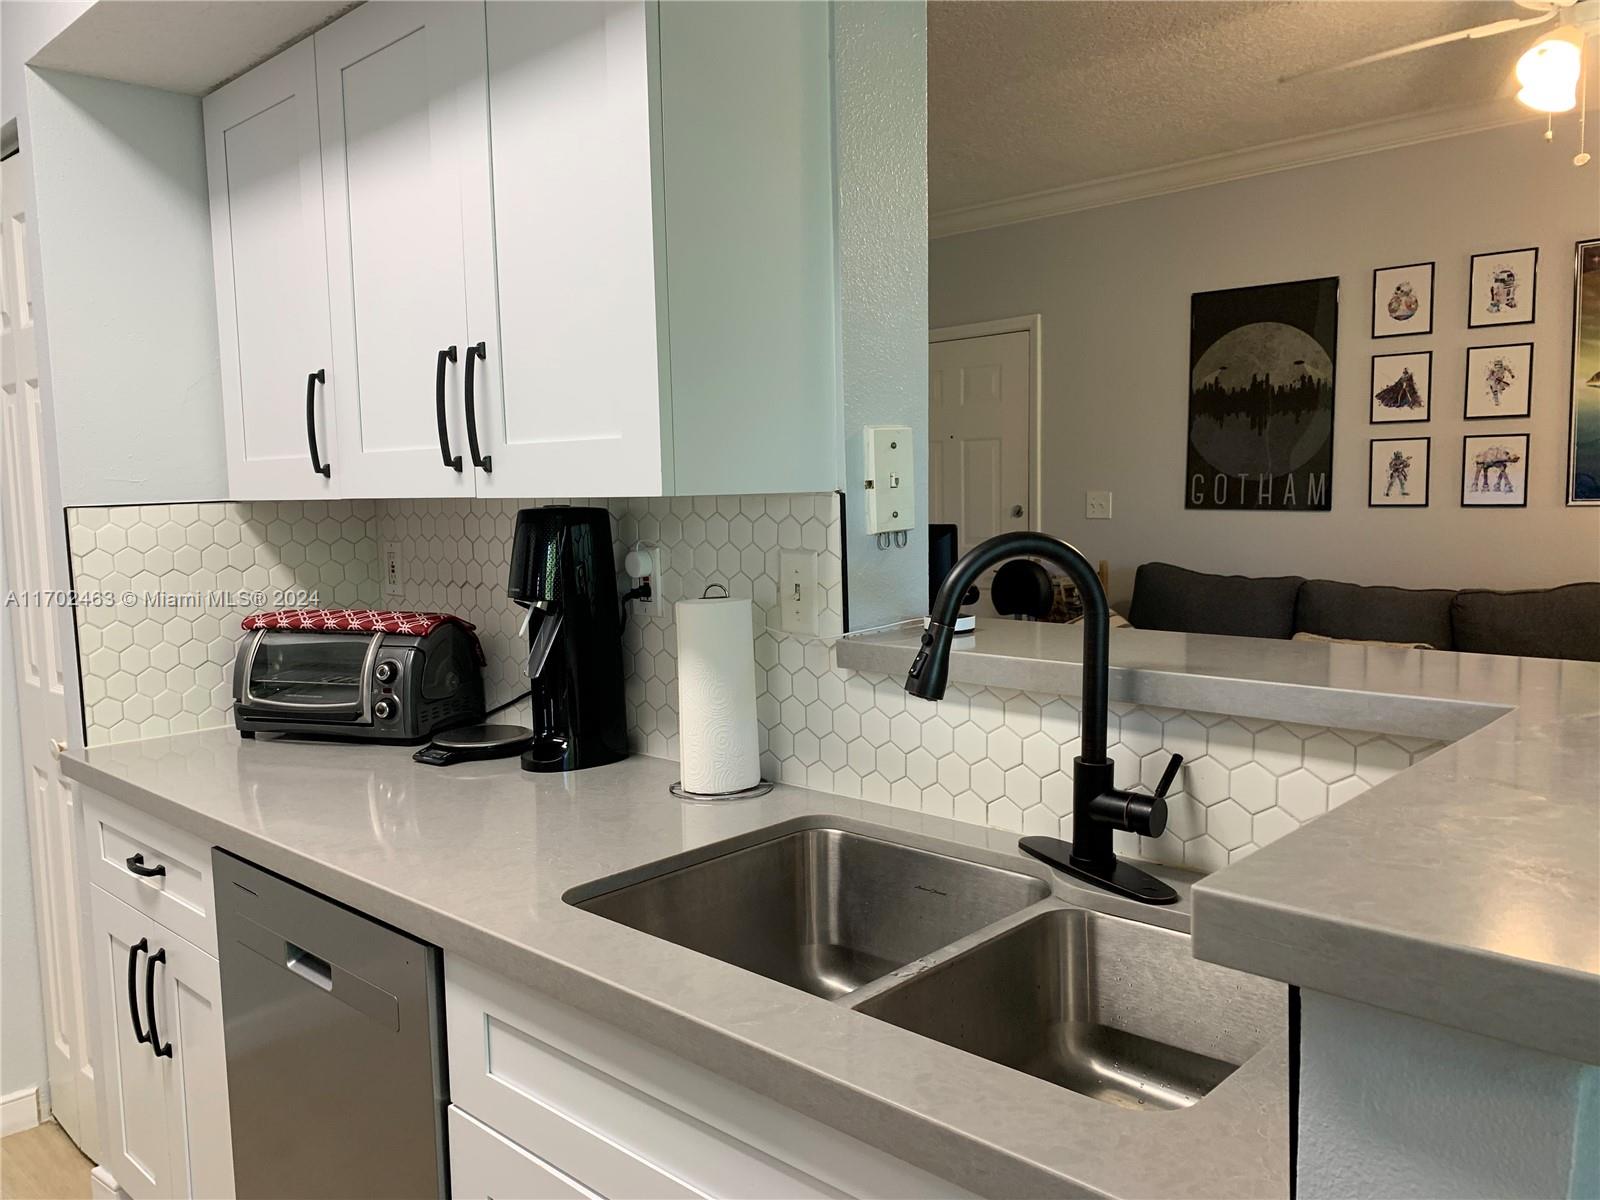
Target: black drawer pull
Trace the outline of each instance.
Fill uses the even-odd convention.
[[[315,417],[315,391],[317,383],[325,383],[325,370],[320,369],[308,375],[306,398],[306,422],[309,451],[314,471],[326,478],[331,477],[331,464],[322,462],[320,457],[316,432]]]
[[[145,864],[143,853],[139,852],[129,857],[126,861],[126,865],[129,871],[138,876],[148,878],[166,876],[166,868],[164,864],[149,866]]]
[[[164,963],[167,959],[163,948],[148,955],[146,961],[145,990],[145,1005],[149,1026],[149,1037],[154,1053],[158,1057],[172,1057],[173,1052],[171,1043],[162,1044],[157,1028],[155,998],[154,971],[157,963]]]
[[[470,456],[475,466],[487,473],[492,473],[492,457],[480,454],[475,411],[475,374],[473,362],[475,356],[486,363],[486,343],[481,341],[468,347],[465,362],[465,412]]]
[[[149,1042],[152,1038],[142,1027],[140,1019],[136,979],[137,973],[137,961],[139,953],[148,950],[148,940],[142,937],[138,942],[129,946],[127,977],[128,997],[130,1016],[137,1043],[142,1044]]]
[[[460,473],[463,469],[461,456],[451,454],[447,422],[445,386],[446,376],[446,363],[457,361],[457,347],[452,345],[438,351],[436,370],[436,416],[439,445],[444,465]]]

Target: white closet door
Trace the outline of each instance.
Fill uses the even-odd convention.
[[[651,115],[654,6],[634,0],[574,4],[489,4],[487,14],[495,227],[505,402],[485,409],[496,469],[478,482],[480,496],[652,495],[662,492],[664,451],[670,472],[670,440],[663,446],[663,377],[657,326],[658,262]]]
[[[204,109],[230,490],[232,499],[317,498],[340,495],[343,480],[332,399],[341,383],[331,358],[327,264],[314,51],[308,39],[205,98]]]
[[[498,405],[500,346],[495,310],[483,5],[477,3],[368,3],[315,35],[328,242],[341,461],[346,496],[471,496],[481,472],[469,453],[464,403],[469,364],[480,413]],[[436,392],[440,352],[453,347],[455,358],[445,362],[441,388]],[[459,471],[446,464],[443,441],[462,462]],[[438,395],[445,397],[442,439]],[[468,351],[483,342],[483,358]]]

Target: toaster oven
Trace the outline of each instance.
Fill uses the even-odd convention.
[[[421,634],[369,630],[329,631],[286,628],[258,628],[247,631],[236,654],[233,679],[235,726],[246,738],[260,732],[282,732],[373,741],[416,742],[443,728],[480,720],[485,710],[479,645],[467,626],[452,621],[437,623]]]

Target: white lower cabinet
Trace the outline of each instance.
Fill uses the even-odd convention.
[[[184,1196],[223,1200],[234,1194],[219,968],[215,958],[97,886],[91,888],[93,947],[91,963],[99,990],[103,1069],[100,1073],[104,1124],[104,1163],[121,1189],[136,1200],[173,1200]]]
[[[455,1197],[548,1197],[601,1196],[617,1200],[689,1197],[797,1200],[802,1197],[962,1197],[969,1193],[922,1170],[583,1013],[448,955],[445,962],[447,1037],[451,1091],[450,1150]]]

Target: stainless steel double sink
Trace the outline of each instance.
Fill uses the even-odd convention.
[[[1045,875],[896,841],[891,830],[779,826],[732,845],[711,846],[576,888],[565,899],[589,912],[851,1008],[872,1017],[1107,1103],[1140,1110],[1184,1108],[1200,1100],[1284,1027],[1286,1004],[1283,986],[1193,959],[1187,935],[1060,901]]]

